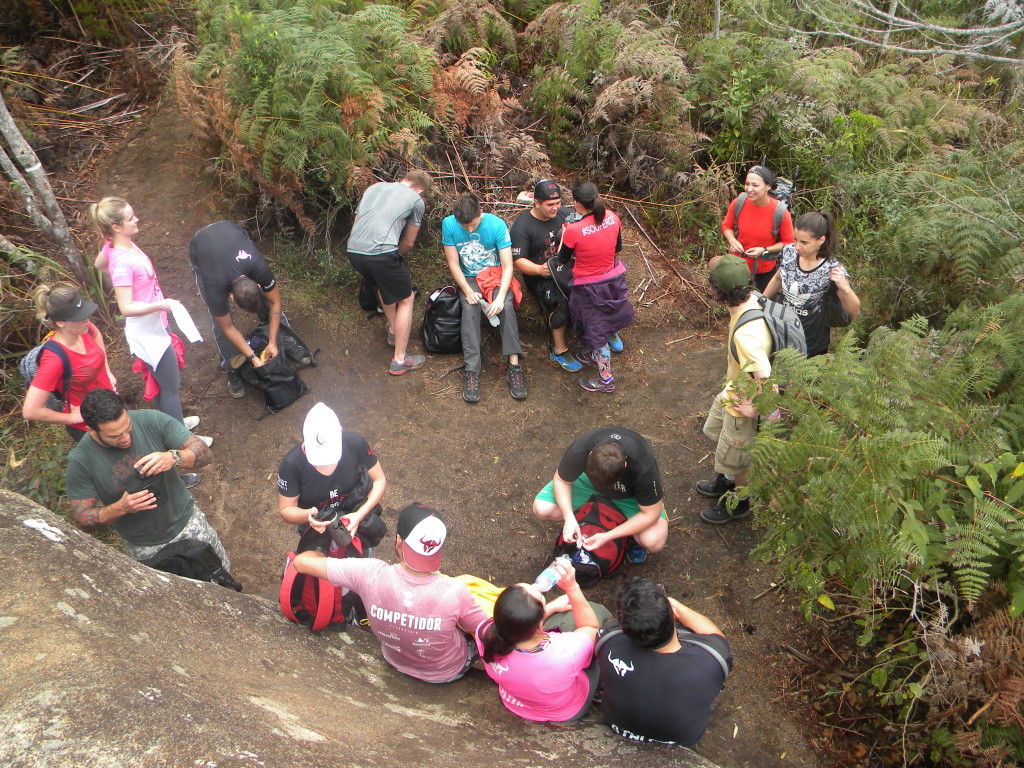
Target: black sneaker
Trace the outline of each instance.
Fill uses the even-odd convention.
[[[464,384],[463,395],[464,400],[469,403],[474,403],[479,401],[480,397],[480,376],[479,372],[466,371]]]
[[[506,376],[510,389],[510,393],[513,399],[522,400],[526,398],[528,394],[525,382],[524,372],[521,365],[510,365],[506,372]]]
[[[201,479],[201,475],[198,473],[189,473],[180,475],[186,488],[190,489],[198,485]]]
[[[236,371],[228,371],[228,391],[231,397],[237,399],[245,396],[245,384],[240,374]]]
[[[741,520],[751,515],[750,499],[747,497],[738,501],[735,507],[731,512],[728,510],[724,499],[720,500],[717,504],[701,511],[700,516],[704,522],[715,525],[722,525]]]
[[[695,487],[697,492],[701,495],[710,498],[719,499],[722,495],[735,489],[735,483],[727,479],[723,474],[719,473],[714,480],[707,480],[698,482]]]

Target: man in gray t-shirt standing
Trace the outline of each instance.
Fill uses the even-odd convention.
[[[426,360],[423,356],[406,354],[412,322],[413,296],[411,277],[404,258],[414,245],[424,214],[423,196],[431,190],[432,182],[428,172],[412,168],[398,183],[379,182],[367,188],[358,207],[347,247],[349,259],[354,269],[375,288],[388,323],[387,340],[395,349],[388,373],[397,376],[422,366]]]

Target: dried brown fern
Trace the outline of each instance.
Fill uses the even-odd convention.
[[[588,116],[592,122],[602,121],[611,123],[620,121],[628,116],[633,116],[652,106],[654,95],[654,86],[651,81],[637,77],[630,77],[613,82],[599,93]]]

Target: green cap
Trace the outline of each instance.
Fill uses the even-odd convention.
[[[734,254],[729,254],[720,258],[712,270],[712,276],[717,286],[723,291],[727,293],[749,284],[751,276],[749,267],[744,259]]]

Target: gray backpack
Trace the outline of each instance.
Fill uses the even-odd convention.
[[[761,308],[746,310],[737,321],[729,341],[731,354],[738,361],[738,354],[733,336],[738,329],[747,323],[760,319],[764,320],[769,330],[772,341],[769,357],[773,358],[777,351],[784,348],[793,348],[806,357],[808,349],[802,322],[794,309],[788,305],[770,300],[759,293],[754,293]]]

